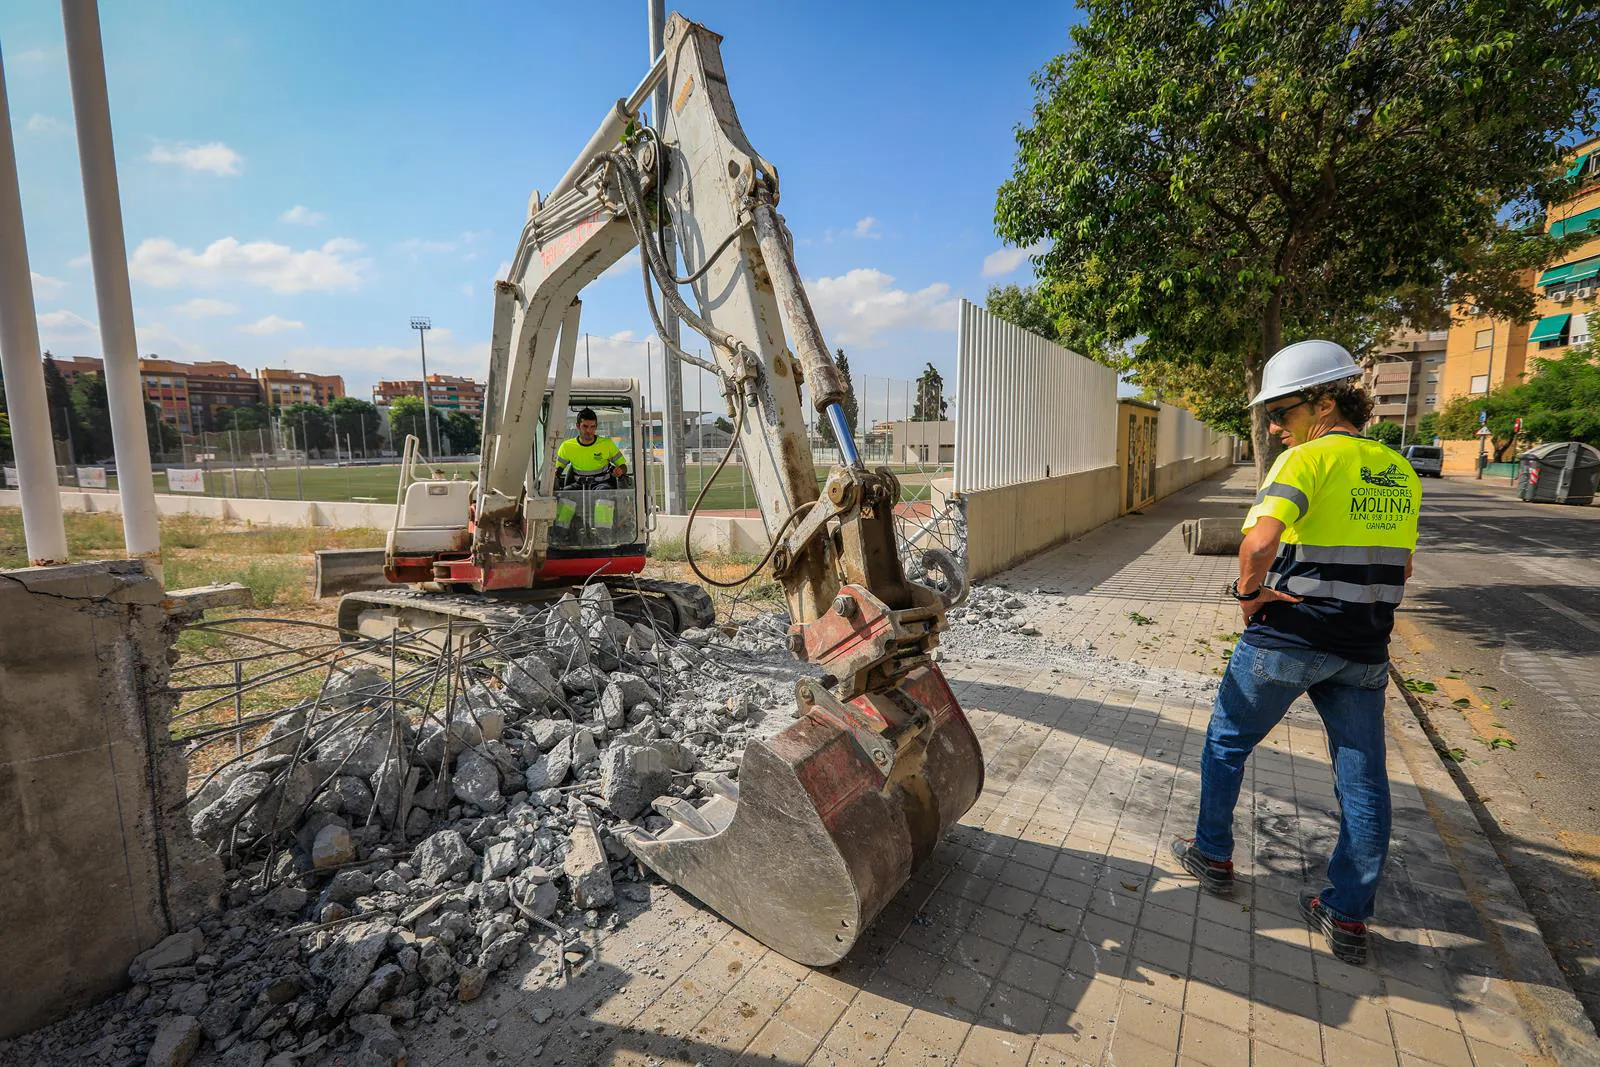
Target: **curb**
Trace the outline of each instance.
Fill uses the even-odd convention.
[[[1500,965],[1544,1054],[1563,1067],[1596,1064],[1600,1037],[1547,947],[1533,917],[1494,848],[1469,799],[1474,790],[1457,769],[1447,767],[1437,754],[1438,738],[1416,696],[1404,688],[1402,675],[1390,664],[1391,683],[1411,713],[1409,723],[1389,703],[1389,733],[1421,791],[1426,806],[1437,827],[1451,863],[1460,875],[1485,931],[1485,944]]]

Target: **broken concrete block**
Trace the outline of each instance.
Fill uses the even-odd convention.
[[[236,822],[256,803],[272,783],[271,775],[262,771],[246,771],[233,779],[220,797],[198,812],[194,817],[191,824],[196,837],[213,846],[221,842]]]
[[[524,935],[515,931],[507,931],[496,938],[482,949],[478,959],[478,967],[489,973],[496,971],[508,965],[515,960],[523,942]]]
[[[632,627],[623,620],[613,617],[604,617],[592,624],[589,631],[590,651],[596,665],[605,670],[613,670],[622,665],[630,641],[633,636]]]
[[[470,749],[462,754],[459,761],[453,770],[452,781],[454,796],[485,811],[497,811],[504,806],[504,800],[500,793],[500,775],[496,763],[474,749]]]
[[[629,649],[634,650],[643,650],[654,649],[658,643],[658,638],[655,631],[650,627],[642,623],[636,623],[631,627],[632,635],[629,640]]]
[[[372,810],[373,796],[371,788],[364,779],[351,775],[341,774],[332,780],[314,802],[313,807],[319,807],[334,814],[343,814],[355,819],[364,821]]]
[[[510,660],[502,669],[500,677],[507,691],[520,706],[531,711],[547,709],[559,692],[557,678],[539,655],[531,654]]]
[[[236,1043],[228,1048],[221,1061],[221,1067],[263,1067],[270,1052],[271,1047],[268,1042],[259,1040]],[[216,1041],[227,1035],[223,1034],[212,1040]]]
[[[336,873],[324,891],[324,897],[329,901],[349,905],[358,897],[372,892],[374,885],[372,876],[365,871],[359,870],[346,870]]]
[[[424,839],[412,852],[411,861],[423,881],[430,886],[437,886],[452,879],[457,874],[470,872],[476,860],[476,856],[458,831],[452,830],[441,830]]]
[[[279,754],[292,755],[301,749],[301,739],[305,732],[306,712],[301,709],[295,709],[277,717],[262,737],[258,750],[258,756]]]
[[[364,666],[351,670],[335,669],[323,690],[321,699],[323,705],[339,709],[351,708],[368,701],[387,697],[390,688],[388,681],[383,674],[373,667]]]
[[[363,1038],[351,1063],[351,1067],[406,1067],[406,1052],[403,1042],[394,1032],[390,1018],[385,1014],[361,1014],[349,1019],[350,1028]]]
[[[584,729],[578,729],[570,741],[572,756],[572,765],[574,776],[578,776],[598,759],[598,747],[597,740],[591,731]]]
[[[598,826],[593,811],[578,798],[571,798],[568,809],[576,821],[568,838],[563,863],[563,870],[569,879],[574,906],[584,910],[610,905],[614,900],[614,892],[609,871],[609,864],[599,836]]]
[[[322,827],[318,832],[311,849],[311,855],[313,867],[320,870],[339,866],[357,859],[357,850],[348,828],[338,824],[330,824]]]
[[[318,760],[340,765],[340,773],[370,778],[390,757],[410,750],[413,744],[413,731],[403,714],[396,711],[368,711],[347,716],[333,732],[318,743],[315,752]],[[312,728],[319,733],[331,727],[319,723]]]
[[[485,850],[483,860],[483,881],[503,878],[516,870],[520,864],[521,855],[516,843],[512,841],[500,841],[491,845]]]
[[[305,889],[290,885],[280,885],[267,893],[261,900],[261,906],[267,913],[287,918],[298,916],[304,910],[309,899],[309,895]]]
[[[202,1034],[199,1022],[194,1016],[179,1014],[163,1019],[157,1030],[155,1039],[146,1057],[146,1067],[185,1067],[198,1050]]]
[[[572,742],[570,738],[559,742],[549,751],[529,765],[525,774],[525,787],[530,794],[557,787],[564,782],[572,766]]]
[[[393,826],[409,807],[410,799],[414,796],[420,776],[419,769],[411,766],[408,760],[401,755],[387,759],[372,779],[376,814],[383,827]]]
[[[610,746],[601,757],[601,791],[609,810],[620,819],[632,819],[649,808],[656,798],[669,792],[671,785],[671,773],[661,753],[653,748],[618,743]]]
[[[482,994],[488,976],[486,971],[480,967],[467,967],[461,969],[458,978],[457,998],[462,1003],[466,1003],[476,999]]]
[[[607,675],[596,667],[585,665],[574,668],[561,677],[561,687],[571,694],[590,693],[599,693],[607,683]]]
[[[167,968],[189,965],[203,949],[205,942],[204,936],[199,929],[192,929],[169,935],[156,945],[137,956],[129,968],[129,976],[137,981],[150,972]]]
[[[534,742],[541,751],[548,752],[559,742],[571,737],[577,728],[569,719],[547,719],[534,722],[528,729],[530,739]]]
[[[380,1003],[388,999],[398,991],[404,976],[402,969],[397,964],[386,964],[376,969],[358,993],[351,1000],[346,1010],[351,1016],[367,1014],[375,1011]]]
[[[367,923],[356,923],[338,930],[331,944],[311,957],[308,965],[311,973],[330,987],[325,1003],[328,1014],[335,1016],[342,1014],[349,1003],[366,984],[387,944],[394,927],[387,920]]]
[[[586,621],[596,618],[614,616],[614,607],[612,595],[608,587],[598,582],[593,582],[584,586],[580,594],[579,600],[582,616]]]

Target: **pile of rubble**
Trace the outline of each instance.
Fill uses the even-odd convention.
[[[698,797],[694,773],[735,770],[747,740],[776,732],[793,720],[795,680],[812,672],[783,650],[784,618],[763,615],[739,627],[666,635],[618,617],[603,586],[564,599],[518,632],[492,638],[505,655],[458,662],[456,670],[416,669],[399,677],[369,666],[335,672],[314,701],[279,714],[253,749],[212,773],[189,799],[194,833],[224,857],[228,886],[223,913],[170,937],[134,961],[129,992],[74,1018],[0,1046],[0,1062],[182,1065],[206,1045],[229,1067],[288,1067],[329,1049],[364,1067],[403,1062],[402,1033],[478,996],[494,974],[518,960],[552,984],[585,955],[580,929],[616,926],[615,900],[647,901],[645,874],[610,830],[625,821],[654,831],[667,823],[649,808],[656,796]]]

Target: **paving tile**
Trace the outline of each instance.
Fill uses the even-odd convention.
[[[1249,1039],[1247,1034],[1228,1029],[1199,1017],[1186,1017],[1183,1021],[1179,1050],[1181,1062],[1191,1062],[1209,1067],[1238,1067],[1249,1062]]]
[[[1474,1038],[1468,1037],[1467,1042],[1477,1067],[1526,1067],[1534,1061],[1523,1053]]]
[[[1177,1049],[1182,1012],[1169,1005],[1146,998],[1137,988],[1125,985],[1119,1008],[1117,1026],[1119,1031],[1127,1029],[1142,1039],[1163,1048]]]
[[[1110,1061],[1121,1067],[1171,1067],[1176,1062],[1177,1052],[1175,1048],[1168,1048],[1143,1040],[1131,1031],[1119,1028],[1111,1042]]]
[[[949,1007],[974,1015],[980,1011],[992,981],[987,975],[958,964],[947,964],[930,990],[930,994]]]
[[[955,1062],[960,1065],[971,1065],[975,1067],[989,1067],[996,1064],[1028,1064],[1036,1039],[1029,1035],[1018,1034],[1007,1029],[976,1024],[970,1031]]]
[[[1327,988],[1318,989],[1319,1018],[1323,1026],[1359,1036],[1388,1045],[1393,1041],[1389,1020],[1381,999],[1376,997],[1357,997]]]
[[[1396,1013],[1391,1016],[1396,1045],[1399,1050],[1444,1067],[1472,1067],[1472,1060],[1464,1037],[1460,1032],[1433,1025],[1400,1013]]]

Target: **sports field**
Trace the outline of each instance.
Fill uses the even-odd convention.
[[[206,495],[257,499],[394,502],[397,494],[400,466],[396,464],[376,466],[326,466],[222,469],[205,472]],[[757,506],[743,467],[730,464],[718,477],[702,506],[712,511],[751,509]],[[902,481],[902,500],[926,500],[929,496],[928,481],[942,473],[931,468],[925,471],[910,467],[892,468]],[[704,481],[715,467],[711,464],[691,464],[686,467],[687,504],[692,504]],[[435,466],[449,476],[469,479],[476,476],[476,464],[442,463]],[[649,483],[653,497],[660,503],[663,489],[662,467],[652,464]],[[154,479],[157,492],[169,492],[165,475],[159,472]],[[826,469],[819,472],[819,488],[826,475]],[[109,488],[116,488],[116,477],[109,477]]]

